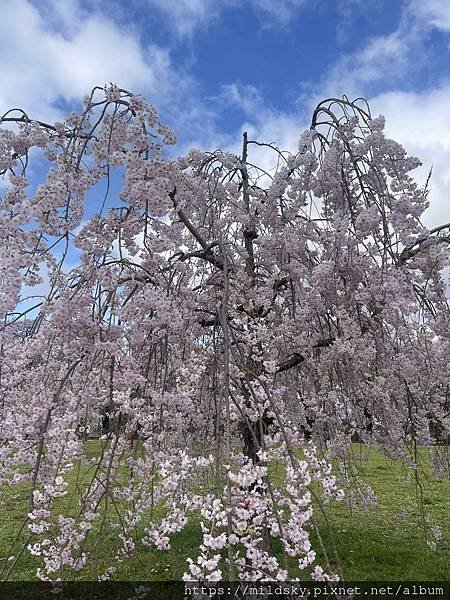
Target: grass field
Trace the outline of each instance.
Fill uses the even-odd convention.
[[[357,466],[376,494],[377,505],[367,510],[337,502],[332,503],[325,508],[331,528],[318,510],[316,518],[325,547],[332,548],[331,538],[334,538],[343,574],[347,580],[450,580],[450,480],[431,477],[429,456],[426,448],[420,451],[422,467],[420,473],[424,486],[422,506],[427,516],[440,526],[443,536],[436,550],[429,549],[426,543],[426,535],[420,524],[423,517],[416,500],[417,488],[413,478],[404,476],[407,472],[402,464],[387,460],[382,453],[371,448],[354,444],[353,451]],[[186,557],[194,555],[201,536],[195,516],[187,527],[173,538],[172,549],[168,552],[152,550],[137,542],[135,555],[121,563],[113,579],[130,580],[179,580],[186,569]],[[27,509],[26,489],[8,489],[3,490],[1,499],[0,542],[0,556],[3,568],[7,550],[24,520]],[[105,534],[96,533],[95,548],[96,559],[76,577],[87,580],[96,578],[98,572],[94,566],[98,562],[106,566],[114,547],[114,540]],[[21,556],[8,579],[14,580],[33,580],[39,561],[25,552]],[[93,456],[98,452],[98,441],[88,441],[87,452]],[[143,531],[144,525],[138,533],[138,540]],[[70,482],[74,493],[74,482]]]

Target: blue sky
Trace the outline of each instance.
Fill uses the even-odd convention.
[[[388,132],[425,163],[416,176],[422,182],[433,164],[432,207],[426,220],[430,225],[450,219],[450,4],[448,0],[129,0],[4,0],[0,25],[0,56],[1,62],[0,111],[19,105],[33,117],[50,120],[59,118],[95,85],[113,82],[143,94],[156,105],[163,119],[177,131],[180,153],[193,144],[209,150],[220,146],[238,153],[243,130],[263,141],[275,142],[282,148],[294,150],[300,133],[307,125],[316,102],[330,95],[366,96],[374,114],[385,113]]]

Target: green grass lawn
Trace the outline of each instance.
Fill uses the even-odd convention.
[[[333,502],[325,507],[327,519],[317,509],[315,518],[324,545],[333,559],[332,539],[334,539],[343,574],[347,580],[450,580],[450,480],[431,477],[429,455],[426,449],[420,450],[421,466],[419,474],[423,483],[422,512],[417,502],[418,489],[410,470],[406,471],[402,463],[386,459],[382,453],[370,447],[353,444],[354,463],[378,497],[376,506],[364,510],[357,505],[350,507],[345,502]],[[172,538],[172,549],[168,552],[152,550],[136,541],[136,553],[119,565],[114,579],[129,580],[179,580],[186,569],[186,557],[196,557],[195,550],[202,538],[195,516],[183,531]],[[3,489],[1,499],[0,542],[0,567],[4,567],[6,554],[22,523],[27,510],[27,490],[23,488]],[[99,572],[95,565],[107,566],[109,557],[117,546],[115,539],[105,528],[104,532],[95,532],[94,561],[76,577],[87,580],[96,578]],[[8,578],[14,580],[33,580],[39,560],[24,552]],[[436,550],[430,550],[426,544],[426,534],[421,526],[424,516],[440,526],[443,536]],[[99,452],[99,441],[88,441],[86,450],[92,456]],[[69,492],[75,492],[75,476],[68,480],[72,488]],[[143,536],[144,523],[137,532],[137,541]],[[319,563],[323,564],[323,558],[318,550]],[[76,506],[76,492],[71,502]]]

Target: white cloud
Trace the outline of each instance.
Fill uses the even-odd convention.
[[[216,22],[222,10],[231,3],[229,0],[224,0],[221,3],[216,0],[148,0],[149,5],[157,9],[166,16],[169,28],[173,29],[178,36],[182,38],[187,37],[192,37],[195,31],[200,28],[205,29],[215,22]]]
[[[433,46],[428,39],[433,30],[450,33],[450,2],[446,0],[405,0],[398,22],[390,33],[369,37],[361,41],[357,37],[357,43],[352,51],[341,54],[324,74],[314,92],[319,95],[334,95],[363,96],[372,95],[381,89],[388,90],[398,89],[400,85],[411,80],[411,75],[417,74],[426,69],[428,77],[432,70]],[[358,7],[360,14],[363,9],[361,0],[340,0],[338,6],[343,17],[348,19],[351,6]]]
[[[63,99],[67,101],[77,100],[87,93],[93,85],[102,85],[111,81],[138,91],[143,90],[150,91],[158,89],[159,81],[165,77],[169,62],[167,52],[155,46],[142,48],[136,38],[95,12],[81,17],[77,10],[78,3],[71,2],[65,6],[66,12],[60,10],[58,31],[28,0],[17,0],[2,6],[2,17],[0,21],[0,54],[2,58],[2,84],[0,88],[0,110],[7,110],[13,106],[23,108],[36,118],[51,119],[59,116],[56,101]]]
[[[340,97],[344,94],[351,98],[362,96],[367,98],[373,114],[385,114],[387,125],[387,135],[403,144],[408,153],[417,156],[424,165],[411,173],[420,184],[425,184],[431,166],[433,171],[430,183],[430,208],[424,216],[424,223],[430,227],[450,221],[450,81],[442,82],[431,89],[404,92],[399,90],[402,84],[409,81],[412,74],[416,74],[427,65],[429,54],[428,36],[435,29],[450,33],[450,3],[446,0],[410,0],[405,4],[397,27],[389,34],[370,37],[352,52],[342,55],[323,77],[317,88],[312,91],[307,102],[311,109],[320,100],[328,96]]]
[[[227,105],[237,106],[246,116],[251,116],[257,118],[261,118],[261,113],[266,113],[270,110],[266,105],[260,90],[256,87],[252,85],[244,85],[239,83],[223,84],[221,90],[221,94],[219,99]]]
[[[422,166],[410,173],[420,185],[424,185],[432,166],[433,171],[430,183],[430,207],[424,215],[424,224],[430,228],[450,221],[450,82],[436,89],[420,92],[403,92],[395,91],[380,94],[369,99],[369,104],[373,115],[383,114],[387,118],[386,135],[403,144],[408,153],[418,157],[422,162]],[[257,87],[234,84],[223,86],[223,101],[238,107],[244,112],[244,120],[227,149],[239,155],[242,150],[240,133],[247,130],[249,138],[268,143],[273,143],[282,150],[296,152],[299,134],[309,126],[310,114],[279,112],[268,106]],[[276,165],[276,154],[268,148],[251,146],[249,160],[269,171]]]
[[[450,3],[446,0],[411,0],[409,4],[408,10],[415,16],[417,20],[421,22],[426,26],[438,29],[444,31],[450,31]]]
[[[425,65],[426,57],[424,50],[424,29],[411,21],[404,15],[397,29],[385,35],[371,37],[366,40],[353,51],[341,55],[322,77],[315,92],[322,96],[364,96],[376,89],[395,89],[401,83],[407,81],[413,71],[417,71]]]
[[[411,173],[420,184],[424,184],[426,180],[431,167],[433,168],[430,184],[430,207],[424,217],[425,225],[432,227],[450,221],[450,82],[439,88],[422,92],[393,92],[381,94],[371,99],[370,104],[373,114],[383,113],[386,118],[386,129],[389,136],[403,144],[408,153],[416,156],[422,161],[423,165]]]
[[[205,30],[216,24],[225,10],[232,8],[242,8],[245,4],[252,8],[260,25],[265,28],[288,26],[298,15],[301,9],[307,5],[307,0],[182,0],[147,0],[147,4],[161,13],[166,18],[165,25],[180,38],[192,38],[198,30]]]
[[[400,32],[397,31],[388,35],[371,39],[363,47],[353,54],[342,57],[327,76],[329,78],[326,87],[336,93],[337,88],[348,94],[353,93],[357,94],[362,90],[367,89],[370,85],[378,83],[382,79],[387,83],[397,80],[409,71],[409,63],[410,39],[406,40]]]
[[[257,14],[262,20],[265,26],[269,26],[280,25],[285,26],[289,25],[292,20],[296,18],[302,8],[306,6],[308,0],[250,0],[253,8]]]
[[[2,59],[2,83],[0,87],[0,113],[14,107],[23,109],[33,118],[52,122],[65,116],[67,103],[77,102],[95,86],[111,82],[147,97],[177,133],[183,150],[194,138],[202,143],[217,136],[214,126],[214,116],[201,99],[196,80],[172,63],[169,49],[142,42],[134,30],[124,28],[85,2],[72,0],[62,3],[55,0],[42,0],[37,7],[28,0],[17,0],[3,6],[0,24],[0,55]],[[200,5],[203,0],[194,0]]]
[[[267,105],[259,89],[253,86],[234,83],[223,86],[221,98],[227,104],[240,108],[245,118],[226,149],[238,155],[242,153],[242,132],[247,131],[249,140],[254,140],[267,144],[271,144],[283,151],[296,152],[300,134],[307,126],[306,120],[299,114],[278,111]],[[278,154],[273,150],[265,146],[250,145],[249,150],[249,161],[272,174],[279,158]]]

